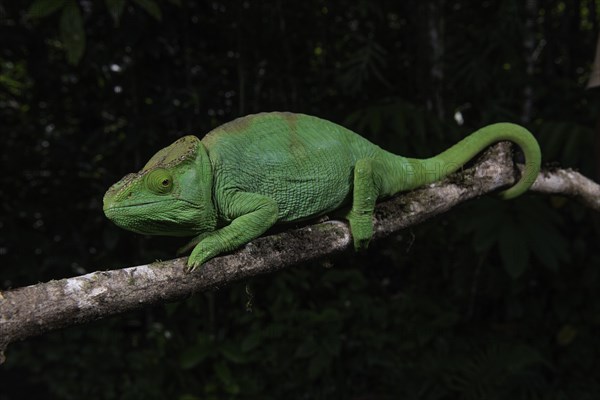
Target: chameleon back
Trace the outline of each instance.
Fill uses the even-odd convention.
[[[334,123],[306,115],[274,112],[246,116],[221,126],[210,132],[202,140],[212,164],[215,180],[213,193],[224,193],[231,190],[263,194],[275,200],[279,208],[278,220],[286,222],[309,218],[335,209],[350,201],[354,166],[357,159],[374,156],[383,150],[353,132]]]

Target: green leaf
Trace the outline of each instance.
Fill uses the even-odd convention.
[[[31,18],[41,18],[46,17],[50,15],[60,9],[66,4],[66,0],[37,0],[33,3],[32,3],[27,12],[27,15]]]
[[[154,18],[159,21],[161,20],[162,16],[161,10],[160,9],[157,3],[153,0],[133,0],[136,4],[142,8],[149,14]]]
[[[250,333],[249,333],[242,342],[241,345],[241,350],[244,352],[248,352],[254,349],[260,345],[262,341],[262,337],[259,331],[254,331]]]
[[[11,77],[4,75],[0,75],[0,86],[4,87],[7,90],[14,94],[18,93],[23,89],[25,85],[18,81],[11,78]]]
[[[214,370],[216,374],[224,385],[227,392],[234,394],[240,393],[240,387],[235,381],[230,369],[227,364],[221,361],[214,365]]]
[[[528,235],[529,246],[533,254],[543,265],[551,270],[557,270],[561,262],[568,260],[568,253],[565,245],[566,241],[554,226],[545,223],[543,226],[529,225],[524,224],[523,229]]]
[[[294,355],[295,358],[306,358],[311,356],[316,353],[318,349],[315,341],[313,337],[308,337],[297,349]]]
[[[182,354],[180,358],[180,365],[183,370],[189,369],[193,368],[205,360],[208,355],[208,351],[201,346],[197,345],[185,350]]]
[[[508,222],[506,225],[501,227],[501,229],[498,240],[499,251],[505,269],[510,276],[515,279],[522,275],[526,270],[528,263],[528,257],[529,253],[526,242],[520,232],[516,229],[514,229],[514,224]]]
[[[311,360],[308,367],[308,374],[310,379],[313,380],[319,376],[324,371],[330,367],[332,359],[331,359],[330,355],[324,352],[322,352],[315,355]]]
[[[172,303],[165,303],[163,307],[167,316],[173,316],[177,310],[181,307],[182,303],[180,302],[174,302]]]
[[[60,21],[60,28],[61,38],[67,54],[67,60],[70,64],[74,65],[78,64],[82,57],[85,49],[85,32],[83,26],[83,21],[79,7],[75,1],[69,1],[63,9]]]
[[[105,0],[105,3],[110,15],[113,19],[116,26],[118,26],[120,22],[123,12],[126,0]]]
[[[510,346],[510,349],[505,349],[506,361],[506,368],[512,372],[520,372],[532,366],[541,364],[546,365],[550,365],[544,358],[537,349],[523,344],[519,344],[514,346]]]
[[[182,369],[190,369],[201,363],[208,357],[214,353],[214,344],[213,340],[206,335],[202,334],[198,336],[198,340],[196,344],[184,350],[181,355],[180,360],[180,365]]]
[[[196,396],[192,394],[183,394],[177,399],[180,400],[201,400],[201,398]]]
[[[234,363],[239,364],[245,363],[248,361],[246,356],[241,350],[239,346],[229,345],[223,345],[220,350],[221,355],[226,359]]]

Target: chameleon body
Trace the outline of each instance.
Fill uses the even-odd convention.
[[[539,146],[530,132],[520,126],[508,123],[499,123],[482,128],[436,156],[426,159],[405,158],[386,151],[344,127],[316,117],[300,114],[273,112],[245,116],[214,129],[201,140],[194,136],[186,136],[156,153],[138,173],[127,175],[108,190],[104,198],[104,211],[107,217],[122,228],[144,234],[194,237],[186,247],[193,250],[188,260],[189,268],[194,269],[212,257],[237,248],[262,234],[276,223],[302,220],[328,213],[346,204],[352,205],[345,216],[349,222],[356,250],[366,248],[373,234],[373,215],[376,200],[437,181],[458,169],[486,147],[496,142],[507,140],[517,143],[525,153],[526,165],[521,180],[500,194],[504,199],[518,196],[528,189],[539,172],[541,158]]]

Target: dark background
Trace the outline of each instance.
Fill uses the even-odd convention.
[[[508,120],[528,126],[540,141],[546,165],[572,167],[598,180],[599,89],[586,89],[598,36],[600,1],[480,1],[266,1],[42,0],[0,2],[0,288],[6,289],[79,274],[172,258],[183,240],[144,237],[117,229],[104,218],[100,205],[104,191],[124,174],[137,170],[157,150],[185,134],[202,135],[222,123],[252,112],[282,110],[313,114],[348,126],[381,146],[405,156],[431,156],[484,124]],[[224,289],[12,344],[0,369],[0,399],[302,399],[597,399],[600,394],[600,264],[598,215],[567,198],[529,194],[508,203],[489,195],[372,246],[366,255],[352,254],[251,280]]]

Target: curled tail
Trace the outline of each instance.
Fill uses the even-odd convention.
[[[525,168],[519,181],[512,187],[500,193],[501,198],[509,199],[520,195],[529,189],[535,180],[540,170],[541,160],[541,152],[537,141],[527,129],[518,125],[510,123],[497,123],[482,128],[468,136],[440,154],[427,159],[416,159],[397,157],[396,166],[400,164],[405,171],[408,164],[412,171],[410,179],[402,176],[403,187],[395,186],[394,191],[407,190],[438,181],[459,169],[484,149],[493,144],[502,141],[510,141],[516,143],[522,150],[525,156]]]

